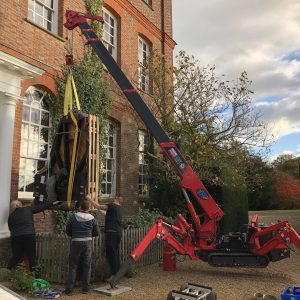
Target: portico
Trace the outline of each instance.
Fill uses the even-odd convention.
[[[21,89],[21,83],[23,79],[42,75],[45,71],[38,68],[4,52],[0,51],[0,191],[1,195],[0,200],[0,239],[5,238],[9,236],[9,231],[7,225],[7,220],[9,212],[10,201],[11,181],[12,164],[14,131],[15,123],[15,115],[16,105],[18,101],[23,100],[20,95]]]

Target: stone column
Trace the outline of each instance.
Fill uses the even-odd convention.
[[[7,224],[7,217],[9,213],[10,199],[11,178],[13,150],[14,129],[16,104],[19,97],[15,96],[15,95],[3,92],[0,92],[0,200],[1,204],[0,217],[0,239],[4,238],[9,236],[9,232]]]

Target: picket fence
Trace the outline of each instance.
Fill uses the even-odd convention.
[[[70,238],[64,234],[39,234],[37,237],[37,249],[38,263],[40,267],[40,277],[52,282],[65,283],[67,278],[68,270],[68,258],[70,246]],[[150,226],[139,228],[135,228],[123,230],[123,236],[120,247],[120,254],[121,262],[124,263],[128,258],[130,254],[135,247],[143,238],[150,228]],[[136,266],[143,266],[160,262],[162,259],[164,243],[155,239],[148,247],[136,264]],[[101,272],[106,272],[108,271],[103,269],[106,264],[104,241],[104,235],[103,232],[100,236],[93,239],[93,260],[96,270],[97,276],[101,278]]]

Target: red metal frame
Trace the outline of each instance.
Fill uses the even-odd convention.
[[[171,163],[180,177],[180,186],[183,192],[187,202],[187,207],[193,220],[194,227],[186,221],[184,217],[179,214],[176,219],[176,225],[172,224],[165,220],[159,218],[143,239],[136,247],[131,255],[133,260],[138,260],[152,240],[157,239],[164,240],[180,254],[188,255],[192,259],[198,259],[199,257],[195,255],[196,250],[214,250],[216,246],[217,225],[224,214],[206,189],[201,181],[180,153],[175,143],[169,142],[167,136],[145,104],[131,84],[115,62],[111,57],[99,38],[94,34],[92,29],[87,25],[87,19],[103,22],[102,17],[93,16],[72,11],[66,11],[67,22],[63,25],[72,31],[78,25],[86,38],[117,82],[127,98],[137,111],[159,143],[161,150]],[[281,222],[266,228],[260,227],[258,221],[258,216],[254,215],[251,220],[250,225],[254,230],[249,242],[251,252],[255,255],[265,255],[276,249],[280,250],[288,248],[290,243],[295,244],[300,250],[300,237],[287,221]],[[199,217],[191,201],[190,197],[197,201],[204,211],[204,215],[200,222]],[[183,244],[176,240],[171,232],[179,234],[183,237]],[[266,243],[262,244],[259,242],[264,235]]]

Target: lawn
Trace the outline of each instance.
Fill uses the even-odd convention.
[[[257,214],[263,216],[279,216],[283,217],[288,216],[300,216],[300,210],[269,210],[265,211],[249,211],[249,216],[254,215],[252,214]]]

